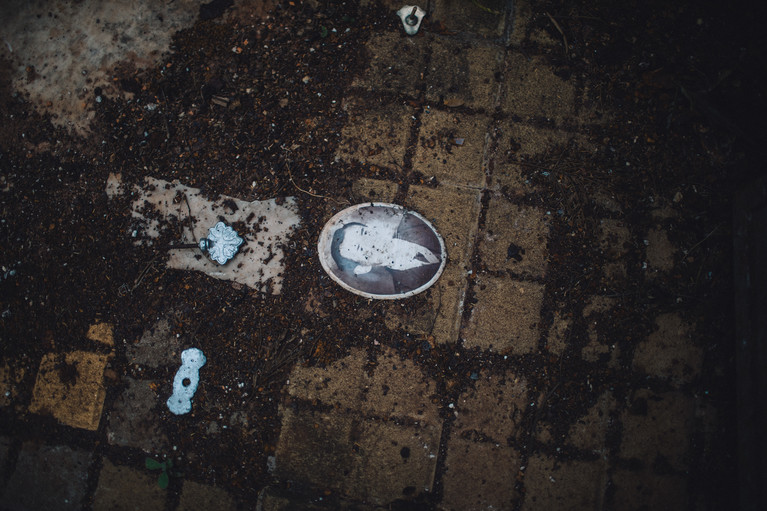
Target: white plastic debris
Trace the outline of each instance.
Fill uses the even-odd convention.
[[[175,375],[173,385],[173,393],[168,399],[166,403],[170,411],[176,415],[185,414],[191,411],[192,406],[191,401],[198,387],[199,381],[199,369],[206,364],[206,358],[201,350],[197,348],[190,348],[182,352],[181,357],[183,363]]]

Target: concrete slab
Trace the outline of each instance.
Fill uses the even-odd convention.
[[[474,2],[469,2],[458,0],[444,0],[433,4],[434,8],[430,16],[432,22],[443,25],[447,30],[455,32],[467,32],[489,38],[499,38],[503,35],[506,28],[506,11],[511,4],[503,0],[478,0]]]
[[[444,37],[434,37],[431,43],[432,52],[427,74],[425,97],[433,106],[440,105],[451,107],[463,106],[490,113],[494,111],[500,88],[500,72],[502,68],[503,56],[502,48],[496,45],[483,43],[473,40],[462,40]],[[452,1],[438,3],[436,11],[443,5]],[[467,5],[466,1],[460,4]]]
[[[488,207],[485,227],[479,236],[479,252],[483,262],[490,271],[510,271],[525,278],[545,276],[548,252],[548,238],[550,218],[543,209],[513,204],[498,195],[492,195]]]
[[[430,53],[429,46],[434,36],[426,33],[418,37],[407,37],[401,29],[397,32],[388,32],[373,34],[367,42],[366,47],[370,56],[370,62],[368,67],[360,77],[354,79],[352,86],[364,88],[371,91],[383,91],[395,94],[402,94],[412,97],[417,97],[420,89]]]
[[[199,3],[194,0],[180,0],[168,3],[158,3],[147,0],[114,0],[108,3],[91,0],[76,2],[33,2],[31,6],[24,0],[5,0],[3,4],[4,19],[0,27],[0,39],[4,41],[0,54],[11,62],[11,72],[14,88],[28,94],[32,105],[41,110],[53,114],[51,121],[58,126],[72,127],[81,133],[87,132],[94,114],[95,88],[100,87],[108,94],[123,94],[115,88],[112,79],[112,69],[122,60],[137,68],[150,68],[168,51],[172,35],[177,31],[193,24],[199,14]]]
[[[595,452],[601,452],[605,447],[606,434],[613,423],[613,415],[617,407],[617,403],[611,392],[608,391],[601,394],[597,400],[596,404],[589,408],[586,414],[579,418],[575,422],[570,428],[567,435],[567,443],[578,449]]]
[[[281,291],[284,253],[282,247],[301,221],[295,199],[291,197],[250,202],[222,195],[214,202],[205,197],[200,190],[182,185],[177,180],[172,182],[146,177],[142,185],[133,188],[132,225],[130,235],[136,239],[136,243],[151,243],[171,227],[170,221],[179,222],[182,231],[176,243],[195,243],[208,236],[208,230],[221,220],[230,225],[235,224],[237,233],[245,240],[234,259],[222,266],[211,260],[197,249],[168,249],[167,267],[175,269],[200,271],[216,279],[234,281],[265,293],[277,294]],[[107,195],[111,197],[125,192],[119,176],[112,174],[107,183]]]
[[[646,247],[646,256],[648,268],[648,275],[652,275],[661,272],[667,272],[672,270],[674,266],[677,250],[670,241],[668,237],[668,233],[665,230],[654,228],[647,233],[645,241]]]
[[[178,507],[175,509],[178,511],[195,511],[199,510],[214,511],[237,511],[237,506],[236,502],[228,492],[219,488],[194,482],[188,480],[184,480]]]
[[[425,421],[435,424],[440,422],[438,405],[432,402],[432,398],[436,391],[436,383],[429,378],[410,360],[401,359],[393,350],[385,348],[378,356],[372,374],[368,374],[368,355],[365,349],[353,349],[349,355],[324,368],[296,366],[290,374],[288,391],[291,396],[311,401],[317,400],[329,405],[336,406],[343,410],[355,410],[368,415],[384,418],[409,418],[416,421]]]
[[[442,276],[432,288],[431,300],[436,314],[430,334],[434,336],[437,343],[452,343],[457,342],[470,262],[471,253],[477,228],[480,205],[480,194],[476,191],[442,186],[435,189],[421,186],[411,186],[405,204],[425,216],[432,223],[443,238],[448,256],[448,261]]]
[[[96,322],[90,326],[86,336],[88,339],[111,347],[114,346],[113,330],[113,326],[111,323],[103,322]]]
[[[638,344],[634,352],[633,369],[647,374],[653,377],[667,379],[676,385],[692,382],[698,378],[702,370],[703,356],[703,349],[695,344],[693,337],[695,326],[682,318],[679,314],[667,313],[656,317],[656,330]]]
[[[538,454],[530,457],[525,474],[524,483],[526,492],[521,510],[555,509],[584,510],[602,509],[605,491],[607,484],[606,464],[603,460],[593,461],[561,461],[551,456]]]
[[[578,96],[575,86],[571,82],[556,75],[554,70],[543,56],[527,56],[519,52],[511,52],[507,58],[505,88],[501,104],[503,111],[523,121],[544,120],[552,123],[558,128],[574,122],[577,112],[576,107]]]
[[[17,400],[22,382],[26,371],[21,364],[10,364],[7,362],[0,366],[0,407],[5,407],[13,405]]]
[[[162,453],[168,441],[160,426],[161,423],[159,409],[163,404],[156,391],[160,387],[156,382],[137,380],[127,377],[123,380],[127,385],[125,389],[117,399],[107,416],[107,440],[110,445],[115,445],[138,448],[147,453]]]
[[[527,380],[512,373],[499,377],[481,373],[474,387],[466,390],[456,401],[454,409],[456,416],[451,435],[466,438],[478,433],[485,441],[506,446],[520,435],[523,414],[528,405]]]
[[[72,449],[67,446],[59,446],[39,445],[35,443],[25,443],[21,448],[14,472],[9,480],[2,497],[2,508],[14,510],[41,510],[45,509],[68,510],[79,510],[84,508],[87,488],[88,470],[95,457],[90,452]]]
[[[486,155],[490,118],[483,115],[474,115],[433,109],[428,113],[422,114],[418,142],[413,162],[413,169],[428,178],[433,177],[440,183],[478,188],[483,188],[485,181]]]
[[[29,409],[31,413],[51,415],[63,424],[92,431],[98,430],[106,391],[103,382],[103,374],[109,357],[100,354],[82,351],[73,351],[62,356],[53,353],[45,355],[41,361]]]
[[[98,484],[93,496],[93,511],[131,511],[149,509],[165,509],[165,491],[158,486],[156,474],[150,474],[146,471],[141,471],[125,466],[114,465],[107,459],[103,459],[103,465],[99,475]]]
[[[391,169],[402,173],[406,148],[410,138],[411,128],[415,121],[413,108],[399,102],[388,102],[380,98],[372,103],[370,99],[356,98],[352,96],[344,100],[344,109],[349,117],[341,133],[341,140],[336,151],[336,160],[349,163],[358,162],[365,165]]]
[[[356,202],[377,202],[392,203],[398,190],[398,184],[387,181],[365,178],[360,178],[353,183],[352,188],[352,192],[355,196]]]
[[[637,511],[651,509],[668,509],[679,510],[688,508],[687,487],[687,477],[682,475],[662,474],[653,474],[651,470],[641,471],[631,471],[624,469],[616,469],[612,475],[612,485],[614,489],[614,504],[613,509],[620,509],[628,511]]]
[[[291,408],[282,406],[280,412],[282,419],[282,428],[275,455],[276,461],[275,476],[320,489],[326,488],[340,493],[345,497],[379,505],[418,496],[432,491],[442,424],[408,425],[365,418],[356,413],[308,411],[294,412]]]
[[[175,321],[172,314],[168,315],[157,320],[155,324],[148,329],[144,331],[140,339],[126,346],[126,356],[130,364],[139,364],[154,368],[170,365],[177,365],[181,346],[179,338],[172,332]]]
[[[553,320],[548,332],[546,348],[547,347],[548,351],[558,356],[562,356],[565,350],[568,348],[572,330],[572,317],[568,314],[558,311],[554,312]]]
[[[608,218],[604,218],[599,220],[598,233],[599,247],[601,252],[609,259],[616,260],[626,256],[631,248],[631,233],[626,223],[622,220]]]
[[[468,348],[478,347],[482,349],[516,354],[533,353],[538,351],[540,317],[544,288],[541,284],[499,277],[482,276],[477,278],[475,286],[476,302],[473,307],[465,334],[464,346]]]
[[[581,354],[582,358],[590,362],[595,362],[605,355],[616,349],[613,339],[601,334],[603,324],[608,322],[612,315],[612,311],[617,303],[616,298],[601,296],[592,296],[584,307],[582,312],[587,331],[588,343],[582,347]]]
[[[675,471],[686,471],[689,467],[688,451],[691,440],[690,434],[694,417],[694,404],[692,399],[678,392],[655,393],[646,389],[639,389],[633,393],[630,406],[621,416],[623,428],[620,456],[626,459],[635,459],[641,462],[644,467],[651,467],[656,463]]]
[[[477,442],[452,435],[448,443],[444,474],[442,478],[443,486],[443,496],[440,509],[455,511],[482,510],[512,510],[519,495],[514,487],[520,475],[521,459],[520,455],[514,448],[486,442]]]

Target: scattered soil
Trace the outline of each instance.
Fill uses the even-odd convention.
[[[116,358],[111,362],[107,406],[119,396],[123,376],[172,380],[175,366],[153,370],[128,364],[124,342],[134,342],[160,318],[172,314],[172,330],[184,347],[199,346],[208,357],[205,381],[195,398],[195,412],[181,419],[163,409],[159,420],[181,460],[173,466],[200,481],[225,485],[247,497],[269,482],[266,458],[274,452],[278,431],[277,404],[293,364],[328,364],[358,345],[367,348],[374,365],[377,351],[373,339],[416,361],[437,383],[446,408],[480,370],[501,372],[511,364],[503,355],[435,345],[432,338],[388,330],[383,318],[400,304],[372,302],[343,291],[323,273],[316,255],[316,235],[330,215],[355,199],[350,186],[357,177],[387,177],[387,169],[340,164],[333,159],[346,118],[342,100],[352,78],[364,69],[367,57],[363,43],[371,32],[397,27],[389,10],[339,4],[287,2],[256,21],[239,24],[236,17],[206,19],[174,36],[172,56],[151,70],[120,66],[113,79],[126,94],[109,98],[101,89],[91,134],[85,139],[55,127],[9,87],[9,78],[0,70],[0,246],[1,358],[24,366],[25,389],[30,393],[40,358],[50,350],[95,349],[84,335],[97,319],[115,323]],[[603,293],[618,299],[619,307],[599,330],[621,347],[621,367],[629,367],[634,344],[653,330],[657,313],[672,310],[698,320],[699,344],[707,347],[702,379],[689,392],[700,393],[722,416],[721,442],[698,449],[692,468],[695,490],[708,495],[717,487],[734,492],[734,411],[730,209],[733,191],[752,180],[764,147],[763,47],[747,39],[755,33],[734,25],[713,6],[638,2],[544,2],[534,5],[539,27],[559,41],[565,32],[569,51],[548,53],[561,78],[592,85],[589,101],[599,101],[615,116],[589,138],[601,148],[596,158],[571,147],[555,147],[535,161],[524,160],[530,180],[545,190],[527,200],[552,212],[547,293],[542,331],[551,326],[556,309],[574,318],[573,347],[560,357],[545,354],[514,358],[514,370],[527,376],[534,396],[547,390],[539,413],[526,417],[528,427],[541,418],[553,424],[555,439],[609,387],[621,401],[641,383],[600,363],[585,363],[577,354],[588,338],[587,324],[579,319],[590,296]],[[108,200],[104,190],[108,174],[116,171],[131,185],[147,175],[203,189],[211,197],[225,194],[251,200],[293,195],[300,198],[303,225],[286,248],[287,265],[282,295],[265,295],[195,273],[166,270],[157,246],[134,246],[130,238],[130,196]],[[607,279],[600,275],[606,259],[597,244],[597,218],[619,216],[597,198],[608,196],[620,205],[633,234],[625,278]],[[652,211],[672,212],[659,222],[675,246],[688,248],[675,258],[673,270],[650,279],[643,267],[641,241],[651,227]],[[2,411],[3,429],[25,438],[71,437],[72,444],[86,444],[83,435],[41,418]],[[142,465],[142,452],[100,446],[111,457]],[[236,425],[212,435],[207,428],[211,422]],[[415,311],[428,300],[426,293],[407,300]],[[495,147],[496,155],[515,159],[513,148]],[[60,367],[67,379],[77,378],[76,367]],[[711,496],[724,505],[735,494]],[[403,183],[421,183],[415,171]],[[477,256],[475,272],[487,271]],[[521,51],[538,49],[529,39]],[[171,232],[158,245],[175,241]]]

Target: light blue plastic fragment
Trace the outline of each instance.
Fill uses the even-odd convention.
[[[192,407],[191,400],[197,389],[199,382],[199,369],[206,364],[206,358],[201,350],[197,348],[189,348],[181,353],[182,365],[176,373],[173,382],[173,393],[168,399],[166,403],[170,411],[177,415],[184,414],[190,412]]]

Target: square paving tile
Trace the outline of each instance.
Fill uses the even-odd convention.
[[[524,483],[526,491],[521,510],[531,510],[550,509],[587,510],[602,509],[602,505],[607,482],[607,476],[605,462],[601,460],[595,461],[561,461],[546,455],[539,454],[533,456],[529,459],[525,474]]]
[[[281,406],[282,428],[275,455],[276,461],[275,476],[321,489],[326,488],[340,492],[343,496],[376,504],[386,504],[398,499],[405,499],[432,492],[442,425],[405,425],[363,418],[357,413],[307,411],[297,412]]]
[[[435,424],[440,423],[438,406],[431,401],[437,389],[435,382],[426,376],[412,361],[400,358],[393,350],[387,349],[378,355],[372,375],[369,371],[367,350],[354,348],[349,355],[326,367],[308,367],[296,366],[290,376],[288,391],[292,396],[308,400],[318,400],[329,405],[337,405],[343,410],[356,410],[366,414],[383,418],[396,417],[428,422]]]
[[[421,213],[433,224],[444,240],[448,257],[448,262],[442,275],[432,288],[431,300],[436,314],[431,333],[438,343],[457,343],[464,297],[466,292],[467,274],[470,264],[471,252],[477,227],[480,205],[480,195],[478,191],[441,186],[435,189],[411,185],[405,205]]]
[[[549,217],[543,209],[513,204],[498,195],[493,195],[489,204],[484,231],[480,233],[480,242],[479,249],[482,260],[491,271],[509,270],[524,277],[543,277],[547,268]]]
[[[161,489],[157,483],[158,473],[145,470],[138,470],[130,467],[114,465],[107,459],[103,459],[103,465],[99,475],[98,484],[93,497],[93,511],[130,511],[154,509],[165,509],[166,490]]]
[[[355,196],[355,200],[361,202],[380,202],[389,203],[393,202],[395,196],[398,190],[398,184],[388,181],[365,178],[360,178],[353,183],[352,192]]]
[[[237,507],[235,500],[224,490],[219,488],[190,481],[185,479],[183,486],[177,511],[196,511],[200,510],[211,511],[235,511]]]
[[[113,330],[113,326],[111,323],[101,322],[97,322],[90,326],[86,336],[89,339],[103,344],[109,346],[114,346]]]
[[[406,149],[414,122],[414,110],[401,102],[391,102],[363,100],[352,96],[344,100],[344,107],[348,115],[348,120],[341,133],[341,139],[336,154],[336,159],[345,162],[359,162],[366,165],[402,171]]]
[[[2,497],[2,508],[14,510],[79,510],[84,508],[89,467],[93,460],[93,454],[86,451],[74,450],[66,446],[51,446],[26,443],[21,448],[14,472],[8,482]]]
[[[566,122],[569,124],[574,122],[576,114],[575,106],[578,95],[575,87],[572,82],[556,75],[553,68],[547,61],[545,57],[539,56],[527,56],[519,52],[508,55],[506,70],[505,91],[502,101],[502,107],[503,111],[524,121],[539,119],[551,121],[561,128]]]
[[[455,404],[456,419],[453,426],[452,434],[459,436],[470,436],[475,432],[494,443],[505,445],[519,434],[523,415],[528,406],[527,393],[527,384],[525,380],[511,373],[507,374],[501,377],[481,374],[475,384],[460,395]]]
[[[617,402],[609,391],[602,394],[594,405],[590,407],[586,414],[579,418],[575,422],[570,428],[567,435],[567,442],[571,445],[579,449],[590,451],[599,451],[605,448],[605,440],[608,430],[613,424],[613,414],[617,406]]]
[[[656,320],[656,330],[644,340],[638,344],[634,352],[633,365],[634,370],[643,372],[654,377],[667,379],[677,385],[692,382],[700,375],[703,361],[703,349],[694,343],[694,325],[686,321],[679,314],[669,313],[660,315]]]
[[[422,115],[417,147],[413,162],[413,169],[429,178],[433,176],[441,183],[480,188],[484,186],[485,180],[487,137],[490,119],[483,115],[474,115],[434,109]]]
[[[513,510],[518,493],[515,489],[521,465],[520,455],[514,448],[487,442],[479,443],[452,435],[448,443],[445,464],[445,472],[442,478],[443,486],[443,497],[440,508],[452,511],[485,510]]]
[[[677,471],[688,470],[688,451],[691,441],[691,433],[694,408],[692,399],[678,392],[655,393],[646,389],[640,389],[634,393],[630,406],[621,416],[623,427],[620,455],[622,458],[639,460],[646,468],[658,463]]]
[[[167,439],[160,427],[160,408],[165,406],[164,400],[160,399],[156,391],[157,386],[154,382],[125,378],[126,388],[117,399],[107,416],[107,439],[110,445],[139,448],[148,453],[159,453],[167,443]]]
[[[476,41],[462,40],[451,38],[436,37],[431,45],[432,51],[426,83],[426,99],[434,105],[444,104],[446,106],[465,106],[475,109],[479,109],[489,113],[493,112],[500,87],[499,80],[502,63],[503,53],[498,46],[491,44],[483,44]]]
[[[432,20],[443,23],[449,30],[457,32],[468,32],[489,38],[498,38],[502,36],[506,27],[506,10],[513,4],[502,0],[485,0],[474,2],[468,2],[460,0],[443,0],[432,4],[434,9],[430,16]]]
[[[103,384],[103,374],[109,357],[100,354],[82,351],[73,351],[62,356],[55,354],[45,355],[41,361],[34,389],[29,411],[38,414],[49,414],[65,425],[94,431],[98,429],[106,391]]]
[[[389,32],[373,34],[365,45],[370,55],[370,63],[362,75],[353,82],[353,87],[362,87],[372,91],[386,91],[396,94],[405,94],[416,98],[425,71],[429,54],[427,47],[433,36],[428,34],[417,38],[407,37],[402,30],[396,32]]]
[[[662,509],[677,510],[688,509],[687,486],[687,476],[666,474],[660,475],[654,474],[649,471],[642,471],[638,472],[621,469],[617,469],[612,476],[612,484],[615,490],[614,495],[614,509],[620,509],[628,511],[658,510]]]
[[[537,352],[540,335],[539,326],[541,322],[540,314],[544,289],[542,285],[534,282],[522,281],[501,277],[482,276],[477,278],[475,285],[476,301],[472,310],[465,334],[464,344],[467,348],[478,347],[482,349],[520,354]]]

